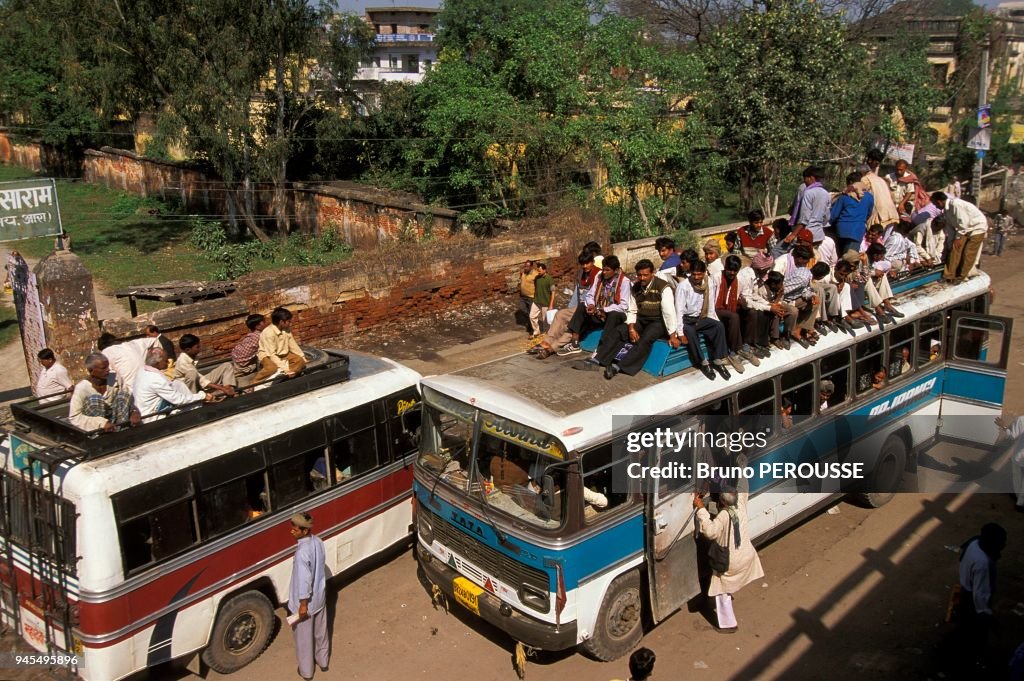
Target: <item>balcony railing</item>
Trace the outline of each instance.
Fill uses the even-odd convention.
[[[375,42],[380,43],[407,43],[411,42],[420,43],[429,43],[433,42],[435,38],[435,34],[431,33],[410,33],[406,34],[400,33],[390,33],[388,34],[376,34]]]

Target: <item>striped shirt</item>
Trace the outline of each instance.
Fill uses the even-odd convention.
[[[252,331],[242,338],[234,347],[231,352],[232,362],[233,368],[237,371],[243,371],[255,365],[259,342],[260,332],[256,331]]]
[[[800,298],[809,299],[813,296],[813,290],[810,285],[812,280],[811,270],[806,267],[798,267],[791,263],[787,269],[783,283],[783,287],[784,293],[783,298],[785,302],[792,302]]]

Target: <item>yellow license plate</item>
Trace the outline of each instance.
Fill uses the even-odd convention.
[[[479,596],[485,591],[466,578],[460,577],[456,577],[453,581],[453,586],[455,599],[470,611],[479,616]]]

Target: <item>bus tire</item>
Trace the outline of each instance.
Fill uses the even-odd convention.
[[[203,662],[210,668],[221,674],[230,674],[240,669],[257,658],[267,647],[272,637],[276,623],[276,617],[270,600],[263,594],[257,591],[247,591],[231,598],[221,606],[208,645],[202,653]]]
[[[888,437],[880,451],[878,462],[865,481],[865,486],[868,491],[856,494],[855,498],[860,504],[869,508],[879,508],[890,501],[894,495],[906,466],[906,446],[904,440],[898,435],[894,435]]]
[[[616,578],[609,587],[600,607],[592,636],[580,646],[586,654],[600,661],[613,661],[630,652],[640,641],[643,635],[643,596],[641,590],[641,578],[637,571],[633,570]]]

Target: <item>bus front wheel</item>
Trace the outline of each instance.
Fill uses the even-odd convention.
[[[220,608],[208,646],[203,652],[202,658],[206,665],[218,673],[227,674],[237,671],[258,657],[270,642],[276,622],[276,617],[270,600],[263,594],[257,591],[248,591],[231,598]]]
[[[870,508],[878,508],[886,504],[893,498],[905,468],[907,452],[904,440],[898,435],[891,435],[884,443],[879,454],[878,461],[865,482],[865,491],[854,496],[860,504]]]
[[[600,606],[592,637],[582,644],[583,651],[599,661],[611,661],[621,657],[633,649],[643,637],[643,631],[641,579],[639,573],[635,570],[618,577],[610,585]]]

